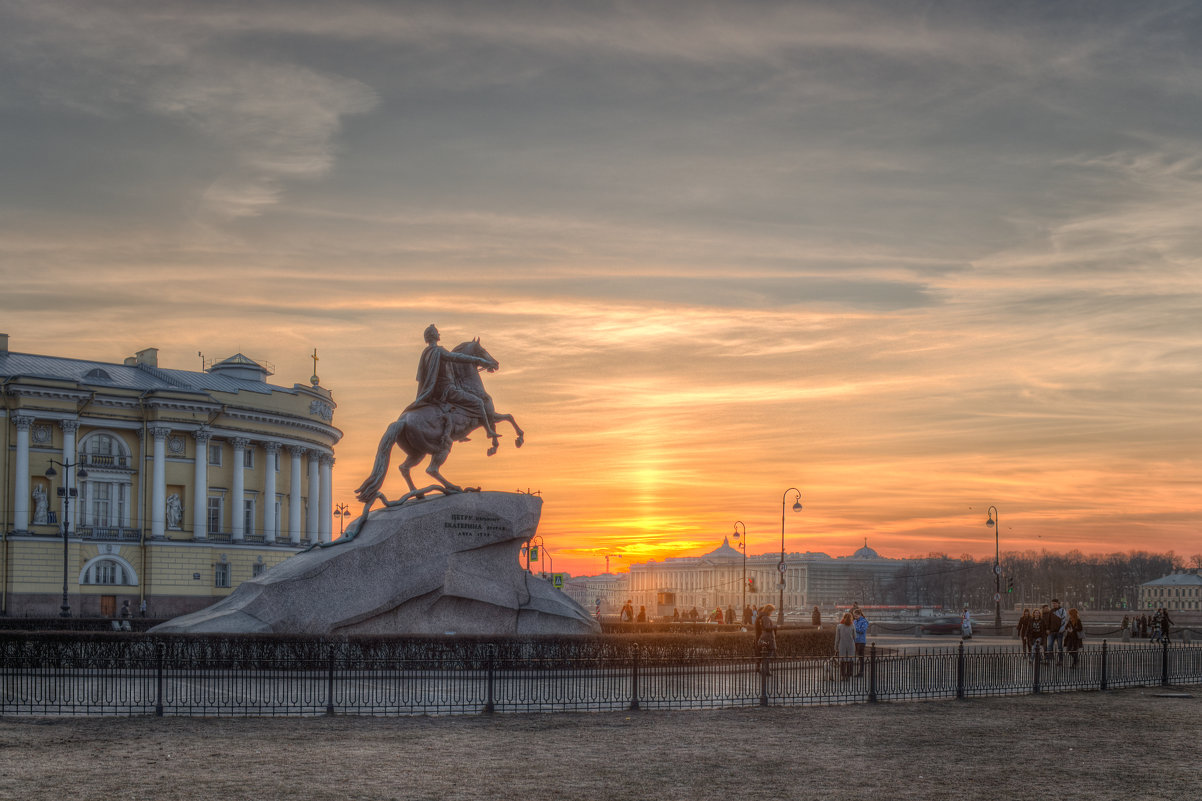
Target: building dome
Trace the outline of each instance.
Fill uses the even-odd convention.
[[[881,559],[880,555],[873,549],[868,546],[866,538],[863,545],[864,546],[853,553],[852,558],[857,559]]]
[[[730,546],[728,538],[724,537],[722,545],[701,557],[710,559],[717,558],[733,558],[742,559],[743,555],[741,551]]]
[[[250,381],[266,382],[267,376],[273,375],[273,371],[270,367],[252,360],[239,352],[234,355],[207,368],[210,374]]]

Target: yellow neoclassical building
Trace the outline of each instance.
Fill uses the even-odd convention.
[[[127,601],[135,615],[144,600],[150,617],[167,617],[204,608],[243,582],[312,543],[331,540],[333,448],[342,434],[332,423],[335,401],[316,379],[286,387],[267,383],[273,369],[237,353],[198,372],[160,367],[153,347],[115,364],[10,351],[8,334],[0,334],[0,448],[0,522],[0,615],[52,617],[61,614],[65,573],[68,612],[74,616],[116,616]]]

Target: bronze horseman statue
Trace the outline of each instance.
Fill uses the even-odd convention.
[[[372,472],[356,492],[358,499],[366,505],[365,512],[378,497],[390,506],[413,498],[422,498],[426,492],[439,491],[446,493],[463,492],[462,488],[450,483],[440,472],[454,442],[466,442],[470,433],[481,426],[492,443],[487,455],[493,455],[498,447],[497,420],[509,421],[516,433],[515,447],[521,447],[524,441],[523,432],[511,415],[497,413],[481,379],[479,370],[495,371],[500,365],[481,345],[478,338],[461,344],[450,351],[439,345],[440,336],[436,326],[430,325],[423,334],[427,345],[421,356],[417,375],[418,387],[417,397],[387,429],[381,440]],[[391,504],[379,491],[384,481],[394,443],[407,455],[399,468],[411,492]],[[440,483],[419,490],[413,482],[410,470],[428,455],[431,461],[425,471]]]

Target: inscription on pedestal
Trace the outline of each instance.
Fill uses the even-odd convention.
[[[449,520],[443,522],[444,530],[453,531],[458,537],[484,537],[498,535],[512,535],[512,528],[503,520],[493,516],[481,514],[452,514]]]

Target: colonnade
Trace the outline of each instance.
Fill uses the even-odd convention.
[[[235,542],[244,541],[247,535],[244,513],[246,495],[246,452],[257,447],[265,457],[254,464],[261,464],[264,476],[262,514],[264,542],[271,543],[286,537],[291,545],[301,545],[303,536],[309,543],[330,541],[332,529],[331,518],[321,518],[321,509],[332,509],[332,475],[333,455],[308,446],[286,444],[272,440],[255,441],[247,437],[235,436],[227,440],[232,448],[232,475],[229,501],[230,539]],[[208,532],[208,447],[213,435],[210,430],[202,428],[191,432],[196,441],[193,488],[193,537],[204,540],[212,532]],[[284,532],[276,515],[276,460],[285,447],[291,455],[288,518],[288,531]],[[152,491],[152,498],[157,498],[159,475],[157,466],[158,442],[169,433],[154,427],[150,432],[155,439],[155,466],[151,472],[156,486]],[[308,500],[306,524],[302,532],[302,477],[306,456],[308,471]],[[151,537],[165,537],[165,526],[152,514]]]
[[[288,444],[275,440],[233,436],[226,439],[233,449],[228,507],[231,541],[244,541],[247,534],[244,513],[247,498],[245,456],[248,449],[255,449],[265,457],[253,463],[263,470],[262,534],[265,542],[271,543],[286,537],[290,545],[330,541],[332,534],[332,467],[335,460],[332,453],[309,445]],[[12,416],[16,431],[16,442],[13,509],[13,531],[28,532],[31,520],[31,433],[37,418],[23,413]],[[160,424],[147,427],[151,443],[149,529],[152,538],[164,538],[167,530],[166,488],[167,441],[173,430]],[[194,539],[204,540],[213,532],[209,532],[209,445],[215,435],[209,428],[191,430],[195,443],[192,483],[192,525]],[[281,521],[276,514],[276,460],[285,448],[291,457],[287,532],[281,530]],[[81,421],[69,419],[57,421],[63,433],[60,461],[77,465],[76,436]],[[62,470],[62,486],[68,490],[77,486],[77,469]],[[302,532],[302,475],[308,467],[307,506]],[[79,503],[70,505],[71,530],[77,530]]]

